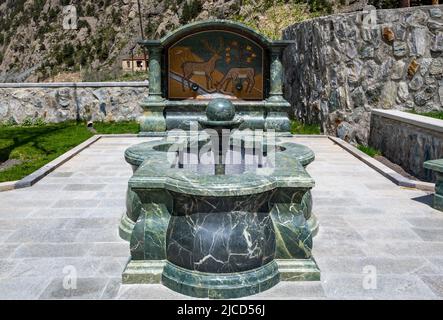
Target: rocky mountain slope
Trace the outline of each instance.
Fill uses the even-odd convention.
[[[137,0],[0,0],[0,82],[45,81],[56,78],[59,73],[64,72],[81,75],[82,80],[101,81],[117,77],[120,73],[120,60],[129,53],[141,36]],[[281,30],[289,24],[332,11],[332,7],[327,0],[311,0],[305,3],[294,0],[140,0],[143,22],[143,32],[146,38],[158,38],[181,25],[196,20],[215,18],[235,19],[256,28],[259,24],[261,31],[272,37],[279,37]],[[77,8],[78,24],[77,30],[65,30],[63,26],[64,16],[62,8],[67,5],[73,5]],[[136,54],[141,54],[140,48],[136,47]]]

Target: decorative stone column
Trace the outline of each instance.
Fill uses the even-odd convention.
[[[161,56],[162,48],[158,46],[148,46],[149,54],[149,92],[148,101],[162,101],[165,99],[162,97],[161,84]]]
[[[283,50],[289,45],[293,43],[293,41],[280,40],[278,41],[273,41],[270,48],[271,52],[270,77],[270,90],[268,99],[266,101],[267,114],[265,122],[265,129],[268,131],[273,130],[277,132],[282,132],[288,134],[290,130],[290,122],[288,116],[288,112],[290,109],[290,103],[283,98],[283,66],[281,60]]]
[[[164,115],[165,103],[166,101],[162,95],[162,79],[161,75],[162,69],[162,51],[163,49],[159,41],[144,41],[140,43],[147,48],[149,53],[149,92],[148,96],[141,104],[144,111],[143,115],[139,118],[140,128],[140,136],[161,136],[165,134],[166,128],[166,120]]]
[[[279,46],[273,46],[271,49],[271,54],[270,77],[270,95],[267,101],[280,101],[284,100],[283,97],[283,67],[281,61],[281,55],[283,47]]]

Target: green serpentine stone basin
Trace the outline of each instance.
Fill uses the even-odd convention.
[[[222,196],[245,195],[258,193],[270,190],[279,187],[289,187],[294,186],[308,188],[314,187],[315,183],[314,181],[305,170],[302,164],[294,155],[300,150],[300,146],[292,143],[285,143],[278,145],[286,150],[276,152],[275,165],[271,174],[259,176],[256,172],[246,171],[239,175],[224,175],[220,176],[208,175],[204,175],[188,170],[183,170],[179,168],[174,168],[166,159],[166,152],[161,150],[170,145],[163,142],[154,141],[144,144],[143,149],[149,154],[142,163],[130,179],[128,185],[130,189],[146,188],[148,183],[150,189],[160,188],[178,192],[184,191],[188,194],[207,196]],[[126,155],[127,160],[130,155]]]
[[[170,160],[178,157],[175,151],[169,151],[172,143],[164,139],[144,143],[128,148],[125,153],[125,158],[135,171],[128,183],[127,210],[120,227],[120,234],[130,241],[131,259],[123,274],[123,283],[147,283],[160,282],[175,291],[195,297],[234,298],[250,295],[269,289],[281,280],[319,280],[319,271],[312,256],[313,237],[312,214],[312,199],[310,191],[315,185],[314,181],[305,170],[305,166],[314,160],[314,153],[308,148],[299,144],[277,142],[275,146],[275,158],[273,167],[243,167],[238,174],[215,175],[202,173],[195,168],[181,166]],[[199,148],[209,140],[204,137],[196,141]],[[285,261],[283,269],[279,270],[280,261]],[[263,150],[269,150],[267,145],[263,145]],[[156,261],[162,261],[162,269]]]

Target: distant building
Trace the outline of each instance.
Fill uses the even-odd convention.
[[[140,71],[144,71],[147,69],[146,66],[147,62],[143,56],[133,56],[135,57],[124,58],[122,61],[122,70],[128,72],[133,71],[135,72]]]

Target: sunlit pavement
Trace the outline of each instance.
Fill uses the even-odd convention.
[[[0,193],[0,299],[55,299],[70,298],[93,299],[145,299],[188,298],[159,285],[121,285],[121,274],[129,256],[129,244],[118,237],[119,220],[125,209],[125,194],[128,179],[133,172],[122,156],[126,147],[149,139],[119,137],[101,139],[63,165],[32,187]],[[315,150],[316,159],[307,169],[317,183],[313,190],[314,210],[320,224],[320,230],[314,241],[314,256],[321,270],[321,282],[282,282],[273,288],[250,298],[279,299],[443,299],[443,213],[430,208],[431,196],[423,191],[399,187],[326,138],[290,138]],[[67,275],[77,275],[76,289],[65,290],[73,283],[63,285]]]

